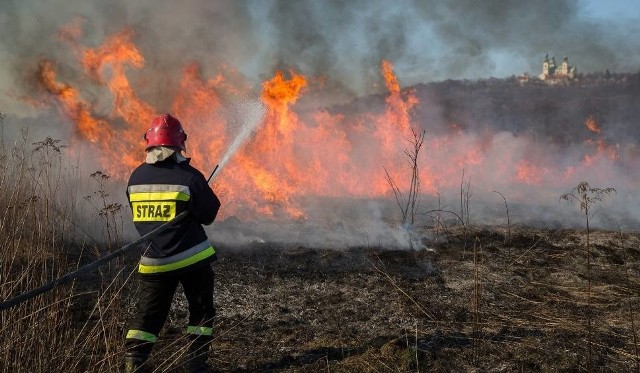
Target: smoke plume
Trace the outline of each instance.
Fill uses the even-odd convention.
[[[181,108],[188,123],[205,123],[207,127],[191,131],[192,147],[201,160],[212,154],[199,142],[225,130],[219,108],[229,101],[235,90],[265,95],[268,83],[296,91],[294,100],[286,101],[280,93],[269,92],[273,110],[265,115],[273,138],[283,142],[277,147],[255,144],[237,160],[230,159],[230,177],[238,185],[287,179],[280,187],[262,192],[262,205],[271,199],[305,204],[306,208],[287,207],[284,214],[294,227],[278,238],[276,226],[248,226],[241,233],[232,229],[219,233],[231,241],[290,240],[320,245],[331,231],[334,244],[355,245],[361,242],[392,244],[405,241],[404,233],[384,220],[397,209],[392,198],[381,199],[384,183],[382,167],[405,166],[404,150],[410,127],[428,131],[420,164],[425,164],[423,191],[432,196],[446,196],[447,209],[458,211],[462,171],[473,187],[475,221],[500,222],[503,212],[490,210],[501,203],[495,189],[520,202],[512,207],[523,223],[565,224],[575,213],[547,206],[582,179],[599,173],[597,180],[621,185],[620,196],[613,208],[632,221],[639,217],[628,206],[639,206],[631,190],[636,175],[613,169],[604,158],[587,158],[582,144],[561,148],[554,139],[541,140],[516,129],[516,124],[481,123],[456,129],[446,104],[437,100],[415,102],[397,89],[434,81],[506,77],[527,72],[536,77],[543,55],[569,56],[580,72],[601,71],[636,72],[639,65],[639,25],[626,20],[606,25],[585,17],[582,2],[574,0],[526,2],[520,1],[393,1],[238,1],[172,0],[61,1],[7,0],[0,3],[0,112],[8,115],[3,127],[3,141],[17,137],[25,125],[34,137],[51,136],[82,141],[85,149],[97,134],[120,140],[99,147],[87,163],[104,165],[104,151],[115,146],[126,164],[137,162],[132,140],[141,134],[149,115]],[[350,104],[368,96],[381,97],[368,113],[351,121],[339,110],[329,113],[322,108]],[[237,176],[240,161],[263,173],[251,180]],[[338,180],[357,169],[364,174],[382,175],[358,182]],[[617,139],[593,136],[589,140],[605,150],[623,136],[616,134]],[[313,181],[319,188],[301,198],[291,191]],[[90,118],[92,132],[87,133],[69,113]],[[129,46],[116,61],[104,59],[118,45]],[[300,163],[306,163],[315,176],[291,174]],[[419,108],[426,122],[411,123],[410,113]],[[235,200],[240,210],[253,211],[261,207]],[[207,106],[195,110],[188,105],[205,96]],[[216,144],[233,143],[235,134],[215,138]],[[317,193],[327,179],[336,181],[329,192]],[[393,121],[396,135],[387,134],[380,128]],[[51,96],[73,97],[73,102],[52,101]],[[249,144],[256,141],[248,132],[238,129]],[[611,122],[606,131],[616,131],[616,121]],[[290,164],[276,164],[284,157],[292,160]],[[221,185],[223,192],[232,193],[230,185]],[[343,203],[331,205],[345,197],[354,197]],[[360,194],[349,195],[346,190],[360,190]],[[220,89],[223,74],[226,90]],[[588,115],[581,114],[580,127]],[[396,144],[379,151],[391,141]]]

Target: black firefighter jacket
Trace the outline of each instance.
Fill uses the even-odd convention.
[[[183,211],[188,210],[188,215],[151,239],[149,245],[144,252],[139,263],[139,272],[143,275],[157,275],[182,273],[202,266],[216,260],[216,252],[207,237],[202,225],[209,225],[214,221],[221,204],[218,198],[209,186],[203,174],[189,164],[189,160],[178,163],[172,158],[152,164],[143,163],[134,170],[128,182],[127,194],[132,211],[134,224],[139,234],[143,235],[171,220]]]

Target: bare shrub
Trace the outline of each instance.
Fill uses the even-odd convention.
[[[413,248],[413,241],[411,234],[415,223],[415,219],[420,203],[418,198],[420,190],[420,180],[418,162],[418,157],[424,141],[425,135],[425,131],[417,132],[412,127],[412,138],[408,140],[412,147],[404,151],[406,156],[411,173],[409,188],[406,192],[401,191],[399,187],[386,168],[384,168],[386,179],[394,194],[398,206],[401,212],[402,218],[402,224],[410,235],[410,247]]]
[[[603,198],[616,192],[615,188],[601,188],[591,187],[586,181],[582,181],[570,192],[560,196],[561,200],[578,203],[581,211],[583,212],[586,226],[586,245],[585,243],[587,262],[587,317],[588,347],[588,359],[587,363],[588,371],[592,372],[592,323],[591,300],[591,286],[592,284],[591,269],[590,222],[597,212],[592,211],[595,204],[603,200]]]

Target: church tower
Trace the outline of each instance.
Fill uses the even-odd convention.
[[[539,76],[540,80],[547,81],[553,83],[562,80],[571,80],[576,78],[577,74],[577,70],[575,66],[570,66],[568,61],[568,57],[564,57],[562,62],[560,65],[556,65],[555,58],[553,55],[550,59],[547,53],[542,64],[542,71]]]

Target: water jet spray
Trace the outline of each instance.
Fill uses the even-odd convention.
[[[219,168],[222,169],[228,162],[231,158],[246,141],[255,131],[261,122],[266,110],[262,101],[253,99],[241,102],[241,103],[231,106],[228,112],[229,122],[238,129],[237,133],[234,139],[228,146],[219,163]]]

